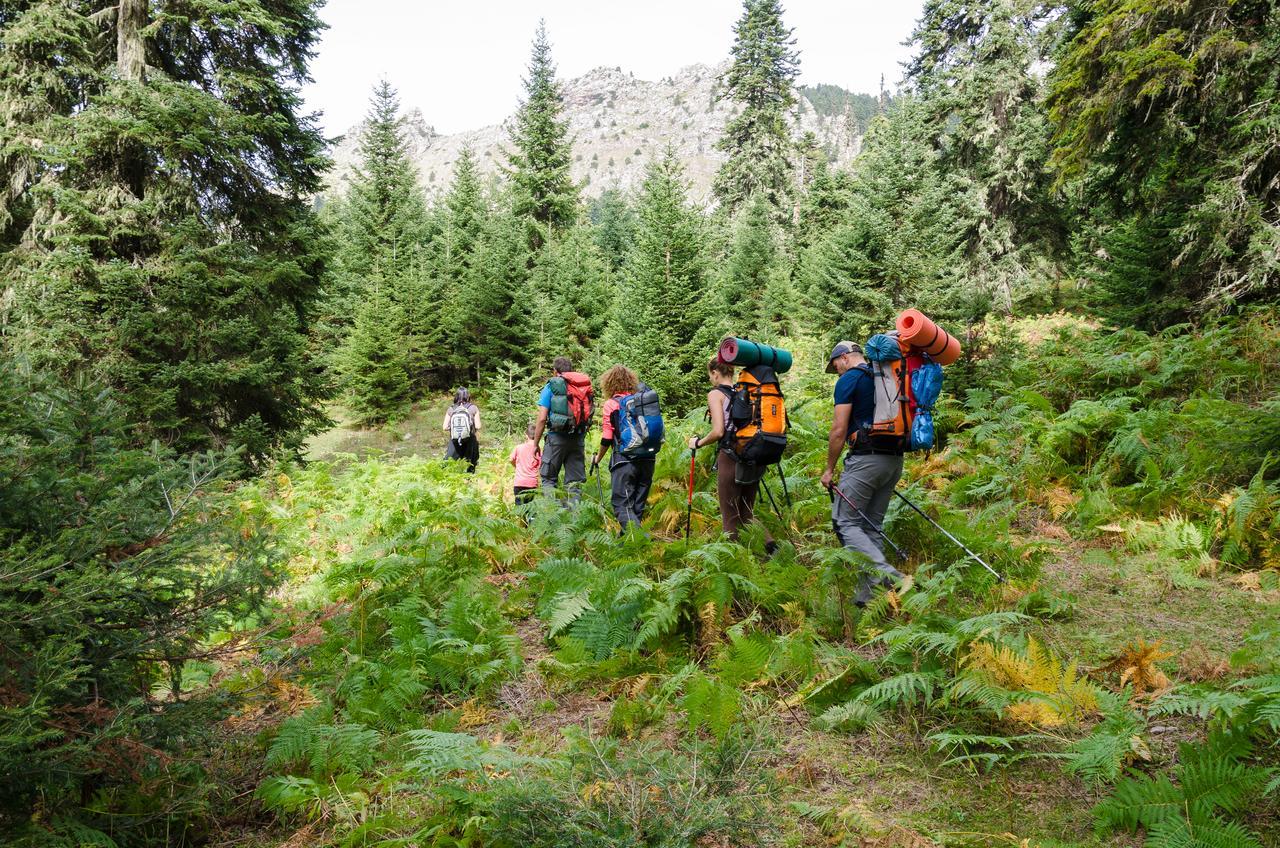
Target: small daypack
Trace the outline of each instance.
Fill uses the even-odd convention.
[[[589,428],[594,412],[594,388],[590,377],[579,372],[569,372],[552,378],[549,382],[552,395],[548,418],[550,430],[557,433],[577,434],[584,433]]]
[[[726,439],[738,462],[756,466],[767,466],[780,462],[787,444],[788,422],[785,409],[785,399],[774,369],[763,364],[742,369],[730,395],[729,419],[726,423]]]
[[[451,440],[455,442],[462,442],[474,435],[475,430],[474,425],[473,407],[469,405],[453,406],[449,419],[449,431]]]
[[[657,392],[641,382],[636,392],[619,398],[618,420],[616,430],[616,446],[619,453],[628,459],[652,459],[661,448],[664,438],[664,425]]]

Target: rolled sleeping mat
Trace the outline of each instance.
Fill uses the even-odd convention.
[[[907,309],[897,317],[896,324],[900,339],[915,349],[929,354],[932,359],[940,365],[947,366],[957,361],[961,354],[961,345],[957,339],[916,309]]]
[[[791,351],[744,339],[729,337],[723,340],[719,348],[718,355],[721,361],[741,367],[750,367],[763,364],[770,367],[778,374],[786,373],[792,366],[793,362]]]

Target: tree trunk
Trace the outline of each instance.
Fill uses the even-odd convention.
[[[122,79],[141,82],[145,80],[145,40],[141,32],[147,24],[148,0],[119,0],[117,22],[117,70]]]

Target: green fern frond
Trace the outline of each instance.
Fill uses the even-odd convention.
[[[1152,826],[1147,834],[1145,848],[1263,848],[1263,843],[1238,823],[1210,816],[1191,820],[1181,817],[1169,818]]]
[[[933,701],[934,693],[941,682],[942,676],[939,672],[904,672],[867,688],[857,696],[857,700],[885,707],[910,705],[918,701],[927,706]]]
[[[1182,793],[1166,775],[1150,776],[1141,775],[1126,778],[1117,784],[1112,796],[1094,807],[1095,822],[1099,830],[1118,829],[1134,831],[1141,827],[1148,829],[1162,821],[1180,815],[1184,801]]]
[[[584,613],[594,610],[587,591],[583,589],[573,594],[558,593],[552,600],[548,607],[547,630],[548,636],[552,638],[556,637],[581,617]]]
[[[827,709],[814,719],[814,726],[821,730],[855,734],[884,722],[884,714],[873,705],[863,701],[851,700]]]

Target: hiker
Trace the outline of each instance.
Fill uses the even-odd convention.
[[[739,482],[739,464],[732,441],[726,437],[731,402],[734,392],[734,366],[715,357],[708,364],[708,377],[713,387],[707,396],[708,414],[711,424],[711,431],[702,437],[690,437],[688,445],[694,451],[713,443],[719,443],[716,456],[717,488],[723,531],[732,540],[737,541],[740,528],[754,520],[754,507],[760,485],[758,476],[753,482]],[[771,555],[776,549],[776,542],[765,528],[764,533],[766,551]]]
[[[546,495],[555,495],[560,473],[564,471],[564,485],[573,504],[579,502],[581,485],[586,480],[585,451],[585,434],[590,425],[594,411],[594,390],[590,376],[573,371],[572,360],[561,355],[553,361],[554,375],[543,388],[538,401],[538,415],[535,426],[534,443],[540,446],[545,432],[546,440],[540,471],[541,488]]]
[[[478,433],[481,426],[479,408],[472,402],[468,388],[458,388],[455,394],[454,402],[445,412],[442,426],[448,437],[446,452],[446,459],[467,461],[467,473],[475,473],[479,455]]]
[[[514,491],[514,501],[517,506],[528,504],[534,498],[539,486],[539,471],[541,464],[541,453],[535,440],[536,425],[531,421],[526,428],[526,440],[512,449],[509,460],[515,470],[513,487]]]
[[[861,552],[869,559],[874,570],[862,577],[854,601],[858,607],[866,605],[876,584],[889,585],[905,576],[886,561],[883,552],[882,524],[890,500],[903,469],[903,444],[901,438],[873,436],[869,433],[875,417],[875,379],[861,349],[851,341],[839,341],[832,350],[826,372],[840,375],[834,388],[834,415],[829,435],[826,468],[820,480],[824,488],[831,492],[837,460],[848,444],[848,450],[838,484],[839,493],[833,492],[832,523],[837,537],[843,546]]]
[[[656,454],[662,439],[661,415],[657,412],[657,393],[639,383],[635,373],[619,363],[607,370],[601,378],[602,393],[607,398],[602,409],[602,436],[598,450],[592,461],[591,473],[596,474],[606,451],[610,450],[611,505],[624,535],[631,524],[639,528],[643,519],[653,478]],[[653,420],[658,415],[656,433],[637,433],[635,424]],[[640,409],[647,402],[652,409]]]

